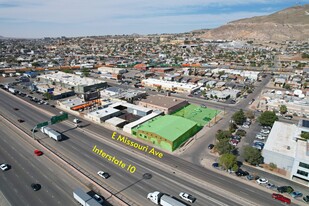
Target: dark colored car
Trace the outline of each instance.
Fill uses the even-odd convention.
[[[277,190],[278,192],[283,193],[291,193],[295,190],[290,186],[280,186],[282,187],[278,187]]]
[[[288,198],[280,194],[273,193],[272,196],[272,198],[276,199],[284,203],[289,204],[291,203],[291,200]]]
[[[18,111],[19,109],[18,108],[14,108],[14,110]]]
[[[40,190],[41,186],[42,185],[38,184],[33,183],[32,182],[31,187],[34,191],[36,191]]]
[[[19,124],[20,123],[23,123],[25,121],[22,119],[18,119]]]
[[[307,203],[309,203],[309,195],[307,195],[303,197],[303,201]]]
[[[254,176],[252,175],[248,175],[246,176],[247,180],[253,180],[254,178]]]
[[[208,149],[213,149],[214,148],[214,144],[209,144],[208,147]]]
[[[236,176],[247,176],[250,174],[246,171],[241,170],[243,169],[237,169],[239,170],[235,172]]]
[[[218,168],[219,167],[219,163],[215,163],[217,162],[213,163],[212,165],[214,168]]]

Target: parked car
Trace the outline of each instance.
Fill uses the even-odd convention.
[[[254,179],[254,176],[249,174],[249,175],[246,176],[247,180],[249,180],[249,181]]]
[[[194,203],[196,200],[196,198],[191,195],[187,193],[181,192],[179,195],[181,198],[191,203]]]
[[[294,198],[302,197],[304,195],[302,193],[298,191],[295,191],[289,194]]]
[[[229,142],[231,145],[236,146],[238,146],[236,145],[240,142],[239,141],[235,139],[231,139]]]
[[[34,154],[37,156],[39,156],[43,155],[43,152],[39,150],[35,149],[37,150],[34,150]]]
[[[109,173],[101,171],[100,170],[97,174],[101,177],[105,179],[108,179],[110,177]]]
[[[277,188],[276,185],[275,185],[271,183],[267,183],[266,186],[267,189],[272,189],[272,190]]]
[[[236,176],[248,176],[249,174],[249,172],[245,171],[241,170],[243,169],[237,169],[239,170],[235,172]]]
[[[270,130],[266,129],[262,129],[261,132],[261,133],[268,134],[270,133]]]
[[[272,198],[276,199],[284,203],[289,204],[291,203],[291,200],[288,198],[280,194],[273,193],[272,196]]]
[[[257,134],[256,137],[258,139],[264,140],[266,137],[261,134]]]
[[[214,168],[218,168],[219,167],[219,163],[215,163],[217,162],[213,163],[212,165]]]
[[[208,147],[208,149],[213,149],[214,148],[214,144],[209,144]]]
[[[285,115],[284,118],[290,120],[294,117],[291,115]]]
[[[264,184],[268,183],[268,180],[264,178],[260,178],[255,181],[259,184]]]
[[[291,193],[295,190],[290,186],[280,186],[282,187],[278,187],[277,190],[278,192],[283,193]]]
[[[250,126],[246,124],[243,124],[242,127],[245,128],[250,128]]]
[[[309,203],[309,195],[307,195],[302,198],[304,202]]]

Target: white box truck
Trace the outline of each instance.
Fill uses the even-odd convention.
[[[61,134],[54,130],[50,128],[45,126],[46,127],[41,127],[41,132],[45,134],[51,138],[57,141],[60,141],[62,138]]]
[[[102,205],[95,200],[95,199],[90,196],[80,188],[76,188],[73,192],[73,196],[75,200],[76,200],[83,206],[100,206]]]
[[[165,206],[186,206],[188,205],[184,204],[176,199],[173,198],[166,194],[156,191],[155,192],[149,193],[147,197],[149,200],[158,205]]]

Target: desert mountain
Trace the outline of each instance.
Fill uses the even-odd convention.
[[[201,36],[205,38],[214,39],[221,39],[234,40],[238,39],[247,40],[275,41],[296,40],[309,40],[309,3],[308,5],[291,7],[269,15],[265,16],[261,16],[237,20],[229,23],[220,27],[207,31],[203,34]]]

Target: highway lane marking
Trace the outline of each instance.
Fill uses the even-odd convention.
[[[10,202],[9,202],[2,192],[1,190],[0,192],[0,205],[3,206],[11,206]]]

